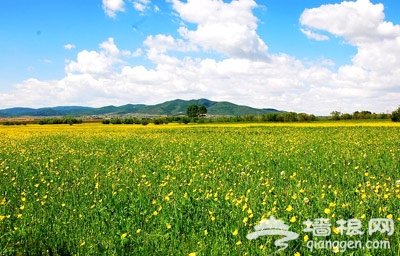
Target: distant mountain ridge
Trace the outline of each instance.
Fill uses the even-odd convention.
[[[0,117],[15,117],[30,116],[34,117],[59,116],[74,116],[79,117],[83,116],[104,115],[122,115],[126,114],[155,115],[182,115],[186,114],[186,110],[189,105],[193,104],[206,106],[209,115],[229,115],[233,116],[254,115],[260,115],[268,113],[280,113],[281,111],[271,108],[265,109],[260,109],[236,104],[224,101],[220,102],[213,101],[206,99],[201,99],[185,100],[178,99],[154,105],[136,104],[130,104],[119,106],[106,106],[98,108],[79,106],[64,106],[41,108],[25,108],[19,107],[4,109],[0,110]]]

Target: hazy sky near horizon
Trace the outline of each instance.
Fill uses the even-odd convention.
[[[260,108],[274,108],[282,110],[327,115],[334,110],[351,113],[357,110],[369,110],[375,112],[390,112],[400,106],[400,0],[359,0],[355,1],[317,0],[238,0],[234,1],[212,0],[168,0],[164,1],[136,0],[87,0],[83,1],[19,0],[2,0],[0,11],[0,108],[18,107],[43,107],[67,105],[95,106],[120,105],[131,103],[157,104],[169,100],[206,98],[217,101],[225,101]]]

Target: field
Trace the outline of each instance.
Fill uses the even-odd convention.
[[[400,125],[391,122],[345,123],[326,123],[297,124],[165,125],[105,125],[97,124],[0,127],[0,255],[245,255],[270,255],[281,249],[276,255],[311,255],[310,240],[315,245],[319,241],[361,241],[364,245],[369,241],[387,241],[391,248],[347,249],[337,243],[331,248],[313,248],[312,255],[400,255]],[[272,217],[283,221],[299,238],[286,242],[287,248],[275,246],[274,242],[283,237],[279,235],[265,235],[253,240],[245,238],[261,220]],[[317,228],[315,219],[329,218],[328,235],[320,236],[306,230],[308,226],[304,224],[308,219],[314,222],[312,227]],[[372,218],[385,218],[388,224],[372,234],[369,223]],[[348,221],[345,230],[340,220]],[[390,223],[394,223],[394,230],[389,231]]]

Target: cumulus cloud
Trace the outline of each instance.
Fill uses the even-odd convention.
[[[100,44],[100,51],[90,51],[84,50],[78,53],[77,57],[77,61],[70,61],[65,68],[66,73],[84,73],[100,75],[104,75],[108,74],[112,71],[113,65],[120,62],[119,56],[120,52],[114,42],[114,38],[109,38],[108,40]]]
[[[256,1],[250,0],[233,1],[228,3],[218,0],[192,0],[185,3],[178,0],[172,0],[174,8],[177,12],[183,21],[196,24],[196,30],[191,30],[184,26],[179,29],[180,35],[192,43],[199,46],[204,50],[222,53],[229,57],[233,57],[257,59],[267,59],[267,52],[268,48],[264,41],[260,38],[256,32],[257,24],[257,19],[251,11],[257,6]]]
[[[74,49],[76,46],[73,44],[65,44],[64,47],[64,49],[69,50]]]
[[[336,36],[344,37],[351,44],[357,46],[364,43],[395,39],[400,36],[400,25],[394,25],[393,23],[384,21],[384,8],[383,4],[374,4],[367,0],[357,0],[359,1],[351,2],[345,1],[339,4],[331,4],[323,5],[317,8],[307,9],[303,12],[300,18],[300,22],[302,25],[311,29],[315,29],[327,31]]]
[[[341,67],[336,77],[340,81],[345,80],[357,82],[353,86],[359,86],[361,82],[354,79],[350,79],[347,75],[341,76],[348,73],[359,74],[361,69],[369,78],[362,83],[363,87],[372,88],[388,88],[398,86],[400,66],[400,25],[396,25],[391,22],[385,21],[384,6],[381,4],[374,4],[367,0],[359,0],[355,2],[343,2],[339,4],[333,4],[323,5],[317,8],[308,9],[303,12],[300,18],[300,23],[304,26],[310,29],[324,30],[338,37],[343,37],[350,44],[357,47],[357,53],[352,59],[353,65]]]
[[[123,0],[102,0],[103,6],[103,10],[105,11],[106,15],[112,18],[114,18],[115,17],[117,12],[124,12],[125,10],[124,5],[125,5]]]

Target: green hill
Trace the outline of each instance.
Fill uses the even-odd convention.
[[[74,116],[97,115],[117,115],[130,114],[153,115],[185,115],[189,105],[195,104],[199,106],[204,105],[208,111],[207,115],[228,115],[232,116],[255,115],[259,115],[276,112],[282,112],[275,109],[259,109],[241,105],[237,105],[229,102],[218,102],[205,99],[201,99],[185,100],[178,99],[154,105],[134,104],[129,104],[117,107],[118,106],[106,106],[98,108],[75,106],[66,106],[42,108],[35,109],[31,108],[19,108],[19,107],[0,110],[0,117],[40,116]]]
[[[259,109],[253,108],[246,106],[238,105],[228,102],[217,102],[206,99],[202,99],[184,100],[178,99],[176,100],[169,101],[159,104],[150,106],[146,106],[139,109],[134,113],[148,114],[151,115],[185,115],[188,107],[193,104],[200,106],[204,105],[208,110],[207,114],[212,115],[222,115],[241,116],[251,114],[256,115],[260,115],[268,113],[277,112],[281,112],[274,109]]]

